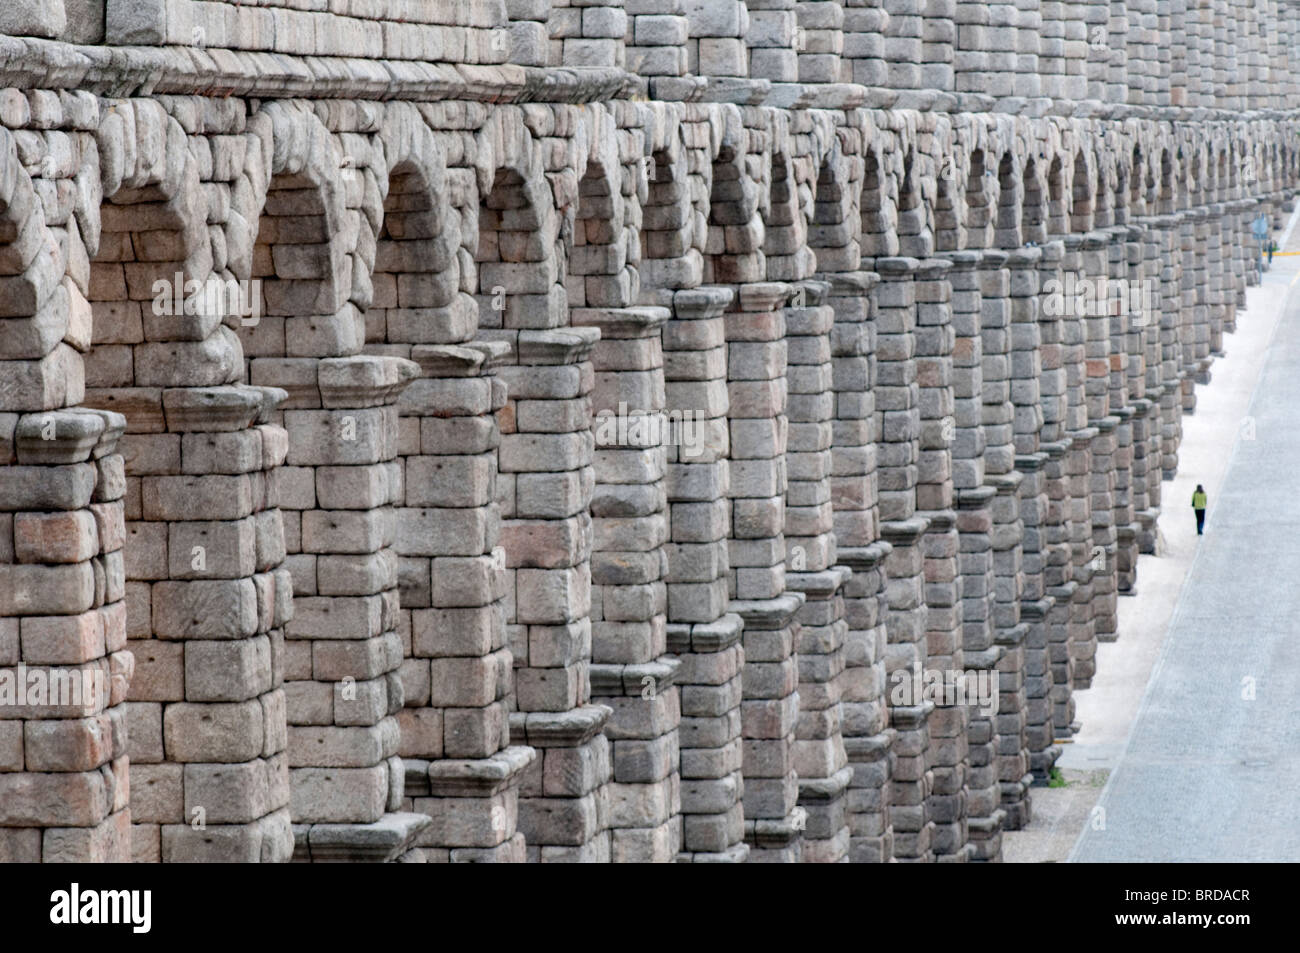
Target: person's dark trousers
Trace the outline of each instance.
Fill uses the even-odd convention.
[[[1205,517],[1205,509],[1196,509],[1195,512],[1197,527],[1197,535],[1203,535],[1203,529]]]

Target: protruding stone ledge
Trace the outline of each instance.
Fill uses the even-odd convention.
[[[773,599],[757,600],[732,600],[729,604],[730,611],[740,616],[746,629],[764,631],[779,630],[790,624],[795,614],[807,599],[803,592],[787,592]]]
[[[1055,596],[1050,593],[1039,599],[1031,600],[1021,600],[1020,605],[1021,618],[1027,623],[1040,622],[1046,620],[1048,614],[1057,601]]]
[[[783,109],[821,109],[848,110],[867,105],[869,100],[882,98],[877,94],[874,98],[870,88],[854,84],[832,84],[782,83],[770,83],[763,105]],[[872,103],[873,108],[880,108]]]
[[[780,819],[757,819],[745,821],[745,843],[756,850],[781,850],[792,847],[800,840],[803,828],[796,826],[792,816]]]
[[[979,255],[981,256],[978,267],[984,270],[995,270],[1006,267],[1010,252],[1003,249],[990,248],[981,250]]]
[[[524,366],[556,366],[577,364],[589,359],[592,350],[600,339],[600,330],[596,327],[573,327],[553,330],[498,330],[484,329],[480,333],[484,340],[512,345],[519,365]]]
[[[751,282],[739,286],[739,299],[738,303],[740,311],[757,313],[768,312],[781,308],[795,291],[794,285],[781,282]]]
[[[0,86],[23,88],[71,87],[110,97],[152,96],[168,94],[278,98],[333,98],[424,101],[467,100],[494,103],[584,103],[617,99],[630,87],[632,76],[622,69],[606,67],[529,67],[512,64],[486,65],[435,63],[413,60],[377,60],[350,57],[300,56],[286,53],[171,46],[85,46],[40,39],[0,36]]]
[[[950,272],[972,270],[979,266],[983,258],[983,251],[964,248],[964,250],[937,251],[934,256],[951,263]]]
[[[1081,247],[1086,251],[1092,251],[1101,249],[1110,243],[1111,237],[1107,230],[1101,229],[1096,229],[1082,234],[1082,243]]]
[[[1059,264],[1063,260],[1065,249],[1065,242],[1059,238],[1054,238],[1036,246],[1042,254],[1041,265]]]
[[[40,465],[62,465],[80,463],[90,459],[103,438],[111,415],[115,428],[120,420],[119,437],[125,428],[125,417],[114,412],[89,413],[78,410],[54,410],[23,415],[18,419],[14,433],[14,448],[18,463],[25,466]]]
[[[613,712],[607,705],[589,704],[564,712],[514,712],[509,717],[511,737],[537,748],[580,746],[600,733]]]
[[[800,802],[811,801],[833,801],[842,795],[852,781],[853,772],[851,767],[846,766],[828,777],[824,778],[798,778]],[[872,739],[860,739],[868,742]]]
[[[692,75],[680,77],[670,76],[644,78],[634,77],[630,84],[633,90],[640,92],[644,97],[666,102],[688,102],[695,101],[703,95],[703,90],[707,83],[707,78]]]
[[[677,654],[696,653],[707,654],[720,652],[739,642],[744,632],[744,622],[736,612],[728,612],[713,622],[689,624],[671,623],[667,624],[667,651]]]
[[[883,280],[905,280],[913,277],[922,263],[916,258],[908,256],[889,256],[872,259],[874,271],[880,275]]]
[[[1007,267],[1012,268],[1019,268],[1036,267],[1043,258],[1043,250],[1037,246],[1025,246],[1008,250]]]
[[[385,406],[395,401],[409,382],[421,376],[420,366],[414,362],[400,358],[360,355],[346,358],[326,358],[319,361],[318,372],[318,386],[323,407],[349,409]]]
[[[418,365],[420,370],[425,376],[433,378],[458,377],[479,377],[488,357],[482,349],[456,345],[417,345],[411,348],[410,359]],[[500,342],[503,352],[509,349],[509,342]]]
[[[1100,430],[1095,421],[1088,426],[1071,432],[1067,436],[1072,442],[1071,449],[1079,449],[1086,448],[1092,439],[1098,435]]]
[[[1067,436],[1059,440],[1041,442],[1039,448],[1042,453],[1046,454],[1048,459],[1058,459],[1065,455],[1073,445],[1074,441],[1072,436]]]
[[[483,355],[482,371],[508,363],[514,352],[511,342],[504,340],[476,340],[463,345],[468,349],[478,351]],[[412,348],[413,360],[417,349]]]
[[[956,490],[956,497],[958,509],[965,510],[977,509],[986,507],[997,493],[996,488],[987,483],[977,487]]]
[[[833,273],[817,273],[815,277],[830,284],[830,298],[837,298],[868,295],[881,281],[879,274],[868,270],[861,270],[853,272]]]
[[[293,825],[295,843],[294,860],[298,862],[340,862],[385,863],[394,861],[411,849],[418,834],[431,823],[431,818],[424,814],[404,812],[385,814],[379,821],[369,824],[331,824]]]
[[[772,84],[770,80],[757,78],[706,76],[704,84],[692,102],[729,103],[738,105],[755,106],[762,104],[768,98]]]
[[[592,663],[589,669],[589,679],[592,695],[596,697],[617,697],[622,696],[641,697],[646,688],[646,679],[650,679],[654,693],[658,694],[674,684],[682,663],[679,659],[664,657],[647,663],[629,664],[614,664]]]
[[[837,561],[853,570],[868,571],[879,568],[893,549],[892,543],[881,540],[864,547],[849,547],[837,549]]]
[[[844,741],[845,749],[850,761],[857,763],[867,763],[887,758],[892,750],[898,731],[892,727],[887,727],[878,734],[870,736],[845,736]]]
[[[1001,831],[1005,825],[1006,813],[1004,809],[998,808],[990,815],[983,817],[969,816],[967,823],[972,835],[981,834],[986,837]]]
[[[662,307],[643,306],[628,308],[575,308],[570,311],[571,324],[575,327],[593,327],[599,329],[601,340],[613,340],[636,339],[655,336],[672,315],[671,309]]]
[[[917,544],[930,525],[930,517],[918,515],[906,520],[882,522],[880,528],[881,535],[892,547],[912,546]]]
[[[261,413],[266,394],[264,389],[234,385],[219,387],[166,389],[162,393],[162,404],[169,432],[233,432],[247,429]]]
[[[840,564],[821,571],[813,572],[805,572],[787,571],[785,576],[787,585],[790,589],[802,594],[806,600],[822,600],[830,598],[851,578],[852,570],[848,565]]]
[[[906,706],[890,706],[890,723],[895,729],[901,731],[918,730],[925,727],[930,714],[936,709],[934,702],[927,700],[918,705]]]
[[[1022,622],[1012,627],[997,629],[994,634],[994,641],[997,646],[1012,647],[1022,645],[1028,633],[1028,623]]]
[[[1021,473],[1030,473],[1040,471],[1046,464],[1049,454],[1041,451],[1036,453],[1024,454],[1017,454],[1014,458],[1015,470]]]
[[[430,762],[416,759],[405,759],[406,775],[406,796],[430,795],[437,797],[491,797],[517,781],[518,777],[537,758],[537,753],[531,746],[513,745],[486,758],[471,760],[449,759]]]
[[[702,320],[720,316],[731,303],[735,295],[734,290],[728,287],[716,286],[705,286],[693,289],[678,291],[673,294],[673,317],[678,320]]]
[[[929,520],[928,533],[940,534],[956,529],[957,516],[955,511],[949,510],[935,510],[923,511],[920,515]]]

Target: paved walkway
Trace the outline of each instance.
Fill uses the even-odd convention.
[[[1083,731],[1059,762],[1064,772],[1112,769],[1097,806],[1091,809],[1069,859],[1078,862],[1139,861],[1300,861],[1300,824],[1296,823],[1300,779],[1300,514],[1300,256],[1278,257],[1259,288],[1250,289],[1249,310],[1238,317],[1238,333],[1225,336],[1226,358],[1215,361],[1211,373],[1225,377],[1199,389],[1196,415],[1187,418],[1177,480],[1163,484],[1163,553],[1139,561],[1137,598],[1122,600],[1118,642],[1100,647],[1095,688],[1078,696]],[[1210,500],[1205,537],[1196,538],[1189,499],[1196,482],[1204,483]],[[1066,822],[1078,830],[1079,816],[1074,811]]]

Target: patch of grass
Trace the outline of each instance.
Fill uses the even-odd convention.
[[[1049,781],[1047,786],[1050,788],[1060,788],[1068,786],[1069,782],[1064,778],[1059,768],[1053,766],[1049,772]]]

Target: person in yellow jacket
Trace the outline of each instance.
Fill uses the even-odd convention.
[[[1192,498],[1192,505],[1195,514],[1197,526],[1197,534],[1202,536],[1207,502],[1207,497],[1202,485],[1198,484]]]

